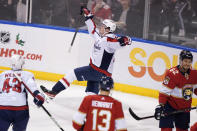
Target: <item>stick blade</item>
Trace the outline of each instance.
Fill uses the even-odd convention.
[[[129,106],[129,112],[133,118],[137,120],[141,120],[142,119],[138,117]]]

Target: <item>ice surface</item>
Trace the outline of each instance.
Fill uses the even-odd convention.
[[[154,111],[154,109],[158,103],[157,99],[153,98],[135,95],[120,92],[114,91],[113,90],[112,95],[112,96],[122,102],[125,115],[126,122],[128,129],[128,131],[159,131],[158,124],[158,120],[157,122],[154,118],[143,120],[137,121],[131,116],[130,115],[128,111],[128,107],[131,107],[134,112],[141,117],[144,116],[153,115]],[[86,94],[85,93],[85,88],[80,86],[72,85],[68,89],[63,91],[59,94],[57,95],[55,99],[44,104],[45,107],[52,115],[65,131],[75,131],[72,127],[72,118],[74,114],[77,110],[83,98]],[[28,124],[27,131],[60,131],[60,130],[54,123],[50,118],[41,108],[37,108],[33,103],[32,100],[33,100],[31,96],[29,94],[30,115],[30,119]],[[51,88],[55,83],[54,82],[50,82],[37,80],[38,86],[42,84],[46,86],[47,88]],[[196,122],[197,122],[197,115],[196,111],[191,111],[191,125]],[[8,130],[11,131],[11,129]]]

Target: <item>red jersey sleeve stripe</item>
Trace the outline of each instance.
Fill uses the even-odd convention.
[[[65,78],[64,78],[61,79],[68,85],[69,88],[70,84]]]
[[[107,37],[107,41],[110,42],[118,42],[118,40],[114,38]]]
[[[94,28],[92,32],[92,34],[94,34],[96,30],[96,26],[94,21],[92,20],[91,20],[94,26]]]

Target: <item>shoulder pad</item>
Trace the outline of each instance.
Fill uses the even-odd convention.
[[[23,71],[20,73],[24,72],[23,73],[32,77],[34,77],[34,74],[28,71]]]
[[[168,75],[170,75],[174,76],[180,73],[177,67],[174,67],[170,68],[167,72]]]

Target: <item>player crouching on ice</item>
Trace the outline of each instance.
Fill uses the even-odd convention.
[[[44,96],[38,91],[37,86],[34,79],[34,75],[32,73],[25,71],[21,70],[25,62],[21,55],[13,55],[11,58],[11,70],[7,71],[4,72],[0,74],[0,131],[7,131],[10,125],[12,124],[13,126],[13,131],[26,131],[26,128],[28,123],[29,117],[29,109],[27,99],[28,91],[20,81],[15,77],[14,73],[18,74],[21,78],[28,86],[29,88],[33,93],[35,97],[34,102],[37,106],[41,106],[44,102]]]
[[[192,99],[193,91],[196,96],[197,94],[197,89],[193,86],[197,84],[197,70],[192,69],[191,66],[193,60],[193,56],[191,52],[190,51],[182,50],[180,53],[179,58],[180,64],[177,66],[173,67],[166,72],[165,78],[163,82],[162,87],[159,93],[159,106],[156,107],[155,112],[155,118],[160,121],[159,126],[161,129],[161,131],[171,131],[175,123],[176,131],[188,131],[189,126],[190,122],[190,111],[182,112],[177,114],[166,116],[164,115],[167,113],[180,110],[191,108]]]
[[[111,77],[114,63],[115,62],[115,58],[114,58],[116,50],[124,47],[131,44],[131,38],[127,36],[123,36],[119,37],[112,33],[114,32],[116,28],[116,24],[111,20],[107,19],[105,19],[99,27],[99,29],[97,29],[95,24],[93,20],[92,21],[93,15],[87,8],[82,7],[81,10],[82,14],[84,14],[85,18],[85,22],[88,28],[89,33],[95,41],[91,55],[89,64],[90,65],[77,68],[71,71],[65,76],[61,79],[53,86],[52,90],[49,90],[43,86],[41,86],[41,88],[49,97],[53,98],[60,92],[65,89],[69,87],[71,83],[75,80],[82,81],[87,81],[87,86],[86,90],[87,94],[98,94],[99,90],[98,86],[100,81],[101,77],[106,76],[107,76]]]
[[[109,96],[110,92],[113,88],[114,82],[113,84],[113,79],[110,77],[103,76],[101,79],[100,84],[99,82],[100,91],[99,95],[91,95],[84,97],[84,98],[79,108],[77,113],[74,115],[73,120],[73,127],[78,131],[123,131],[127,131],[124,115],[121,102]]]

